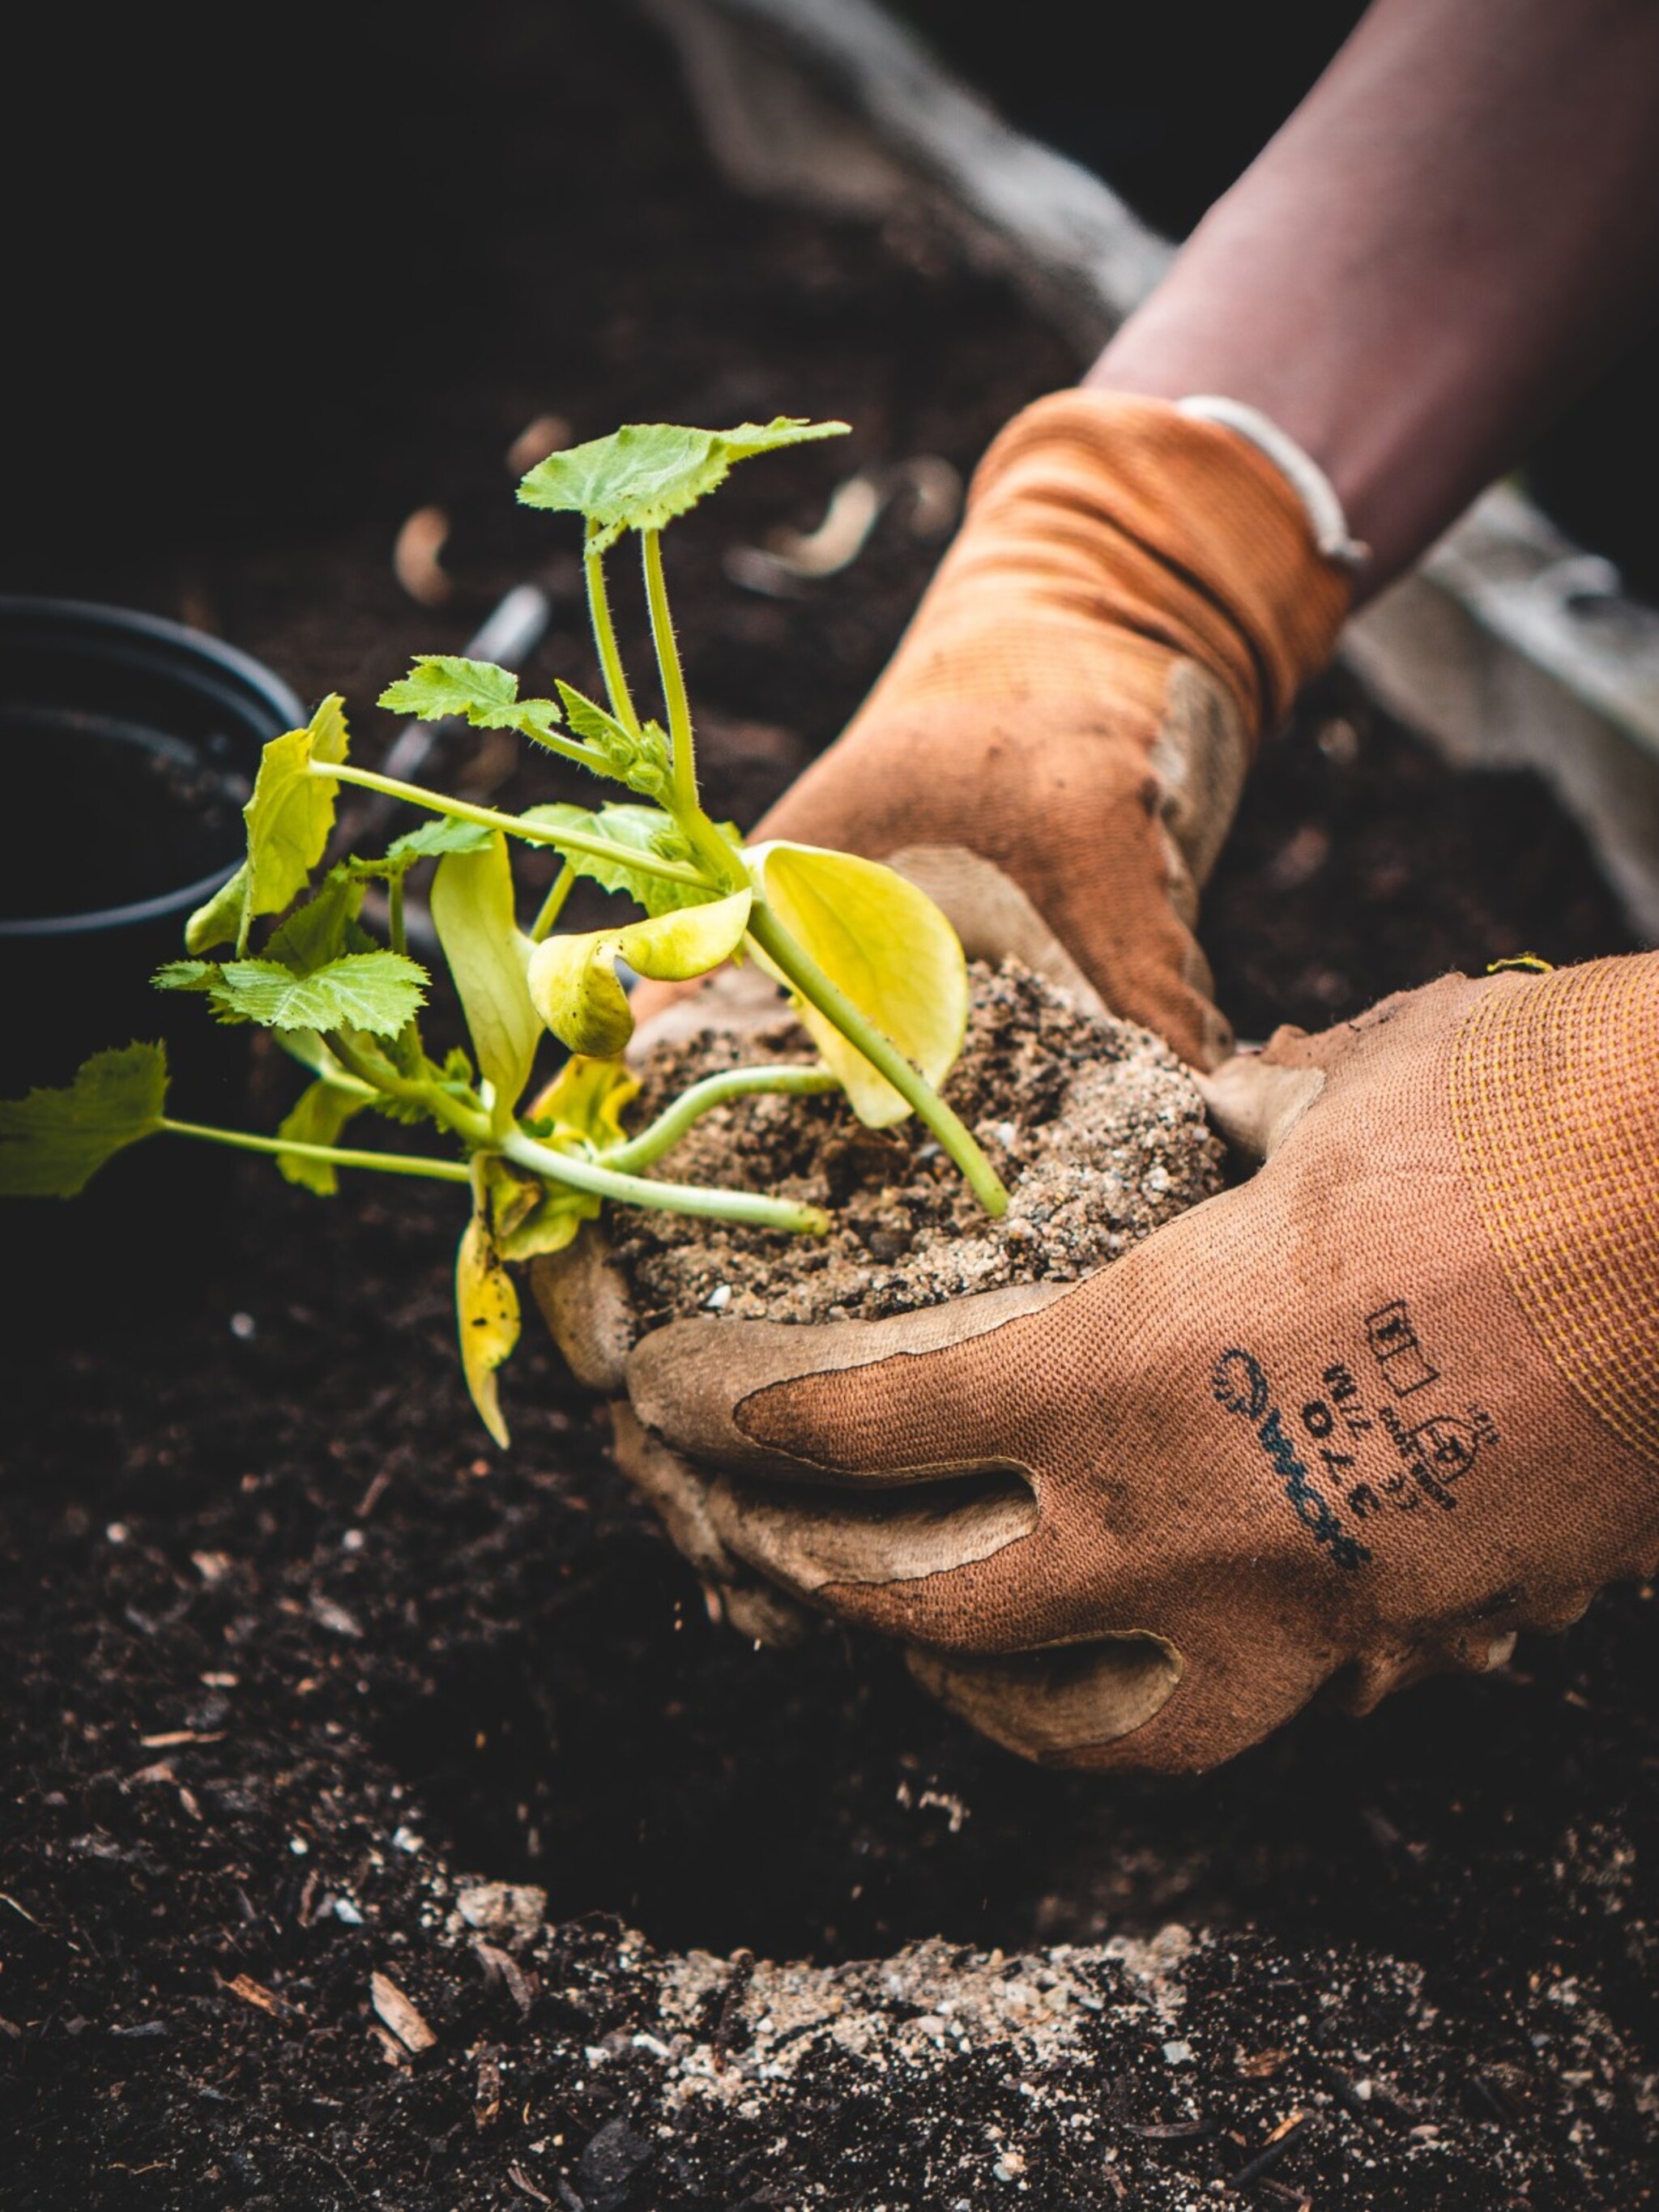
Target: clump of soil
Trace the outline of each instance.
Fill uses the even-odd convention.
[[[1011,1189],[1007,1214],[990,1220],[941,1146],[914,1117],[887,1131],[865,1128],[839,1094],[806,1098],[759,1095],[707,1115],[663,1165],[676,1179],[755,1189],[831,1209],[835,1225],[823,1239],[795,1239],[681,1215],[639,1211],[612,1226],[615,1246],[645,1328],[695,1312],[805,1322],[882,1317],[1010,1284],[1079,1279],[1104,1266],[1164,1223],[1220,1188],[1222,1152],[1190,1074],[1161,1041],[1137,1025],[1091,1013],[1012,957],[997,968],[974,963],[965,1047],[942,1089]],[[710,1030],[657,1047],[647,1059],[638,1115],[647,1120],[696,1079],[737,1065],[811,1056],[805,1032],[789,1018],[757,1034]]]

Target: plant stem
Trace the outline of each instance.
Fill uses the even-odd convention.
[[[586,550],[584,568],[592,627],[611,712],[632,737],[640,735],[640,722],[633,704],[613,628],[603,569],[603,556],[598,551]],[[598,533],[598,526],[589,522],[586,534],[590,544]]]
[[[872,1023],[792,936],[763,898],[757,898],[750,917],[748,934],[792,986],[852,1043],[919,1115],[964,1176],[979,1200],[992,1218],[999,1218],[1007,1210],[1008,1193],[970,1132],[921,1073]]]
[[[380,1091],[418,1102],[476,1152],[497,1152],[542,1178],[621,1202],[733,1220],[746,1224],[810,1234],[825,1234],[830,1223],[822,1210],[751,1194],[649,1180],[536,1142],[511,1122],[504,1128],[494,1127],[483,1114],[430,1085],[395,1079],[388,1083],[374,1066],[360,1059],[345,1039],[331,1034],[329,1047],[349,1071]],[[303,1152],[307,1148],[277,1140],[235,1138],[228,1140],[272,1152]],[[466,1168],[438,1164],[447,1180],[465,1180]],[[361,1161],[378,1165],[397,1155],[366,1154]],[[362,1164],[355,1154],[348,1164]]]
[[[538,731],[530,734],[532,743],[574,763],[600,776],[610,777],[614,772],[605,757],[595,749],[577,740],[562,737],[550,731]]]
[[[529,934],[532,942],[539,943],[544,940],[556,921],[575,880],[575,870],[566,861],[550,889],[532,926]]]
[[[462,1163],[288,1140],[163,1118],[157,1126],[163,1131],[267,1155],[290,1155],[342,1167],[360,1168],[455,1182],[469,1180],[469,1168]]]
[[[377,1095],[401,1099],[421,1108],[470,1146],[487,1145],[490,1141],[491,1125],[488,1115],[477,1105],[465,1103],[431,1081],[404,1076],[391,1066],[364,1058],[342,1033],[335,1031],[327,1036],[328,1047],[343,1068]]]
[[[835,1076],[825,1067],[774,1065],[735,1068],[707,1078],[692,1085],[634,1139],[601,1155],[602,1164],[614,1171],[629,1171],[651,1164],[672,1148],[702,1115],[734,1098],[763,1093],[799,1096],[835,1091],[840,1087]]]
[[[818,1208],[769,1198],[760,1194],[659,1181],[618,1172],[570,1153],[542,1146],[515,1128],[503,1135],[499,1147],[506,1158],[539,1176],[618,1202],[805,1234],[823,1235],[830,1226],[829,1216]]]
[[[719,891],[729,888],[722,882],[710,882],[704,871],[577,831],[551,829],[370,771],[333,763],[313,764],[307,772],[384,793],[439,814],[477,823],[531,842],[615,862],[622,860],[632,870],[701,889]]]
[[[688,696],[668,602],[659,530],[647,530],[641,532],[645,584],[653,637],[669,726],[672,786],[676,814],[687,815],[701,811],[696,773],[694,737]]]
[[[387,907],[389,935],[391,949],[398,955],[406,955],[407,950],[404,903],[405,875],[400,871],[387,884]]]

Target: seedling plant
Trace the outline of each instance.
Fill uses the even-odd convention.
[[[158,988],[199,995],[217,1021],[266,1027],[311,1079],[273,1136],[206,1126],[169,1115],[164,1048],[143,1042],[94,1055],[67,1086],[0,1103],[0,1193],[70,1197],[116,1152],[160,1133],[269,1153],[289,1182],[331,1195],[342,1168],[433,1178],[467,1186],[471,1205],[456,1262],[456,1294],[463,1365],[478,1413],[498,1443],[507,1442],[496,1379],[520,1334],[520,1304],[508,1266],[562,1249],[606,1202],[664,1208],[800,1235],[823,1233],[826,1214],[772,1195],[674,1182],[653,1171],[701,1115],[744,1094],[843,1091],[860,1121],[879,1127],[917,1113],[993,1215],[1007,1200],[989,1161],[936,1089],[960,1050],[968,1014],[966,963],[951,926],[921,891],[890,869],[860,858],[781,841],[751,845],[705,811],[699,793],[693,723],[665,587],[661,532],[753,455],[844,432],[845,425],[782,418],[722,432],[641,424],[546,458],[520,485],[526,505],[583,518],[586,586],[605,703],[558,681],[556,699],[520,698],[517,677],[492,665],[447,655],[422,659],[379,702],[400,714],[514,732],[629,794],[589,808],[562,802],[510,814],[352,765],[342,699],[326,697],[309,722],[268,744],[246,808],[246,860],[185,926],[185,954],[155,975]],[[623,1115],[640,1087],[623,1060],[634,1023],[619,965],[655,980],[690,981],[729,961],[753,960],[787,991],[821,1057],[811,1065],[741,1066],[695,1082],[645,1127],[629,1133]],[[605,556],[629,533],[638,538],[664,720],[642,717],[618,649],[608,595]],[[419,1023],[431,976],[408,952],[404,905],[412,871],[430,862],[430,915],[463,1011],[472,1049],[431,1056]],[[342,785],[405,801],[430,817],[377,855],[329,859]],[[641,918],[586,933],[556,927],[571,887],[583,877],[634,900]],[[447,1156],[386,1151],[342,1141],[365,1113],[441,1132]],[[551,847],[562,865],[526,928],[511,860],[523,845]],[[549,1082],[533,1079],[549,1032],[570,1054]],[[385,938],[368,927],[364,898],[377,888]]]

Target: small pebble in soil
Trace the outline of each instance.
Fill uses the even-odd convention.
[[[707,1115],[661,1165],[664,1176],[767,1192],[830,1208],[835,1225],[823,1239],[793,1239],[659,1212],[617,1215],[611,1233],[646,1330],[683,1314],[811,1322],[883,1316],[1016,1283],[1082,1279],[1221,1187],[1222,1152],[1191,1075],[1162,1042],[1139,1026],[1084,1012],[1066,994],[1011,958],[997,968],[974,963],[968,1036],[943,1092],[989,1155],[1012,1194],[1006,1216],[994,1222],[980,1208],[955,1166],[915,1119],[883,1131],[862,1127],[839,1094],[803,1099],[758,1095]],[[695,1079],[734,1065],[810,1057],[811,1044],[791,1018],[742,1036],[713,1030],[663,1044],[647,1055],[634,1120],[641,1125]]]

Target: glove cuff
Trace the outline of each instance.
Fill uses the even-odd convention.
[[[964,540],[1018,525],[1041,530],[1041,514],[1066,542],[1073,576],[1091,545],[1106,616],[1210,667],[1237,700],[1245,725],[1256,738],[1282,723],[1302,684],[1328,661],[1352,599],[1348,570],[1321,550],[1309,506],[1282,466],[1240,430],[1154,398],[1079,389],[1045,396],[1017,415],[990,447],[973,480]]]
[[[1536,978],[1502,978],[1481,995],[1455,1040],[1449,1067],[1450,1106],[1462,1161],[1480,1217],[1514,1295],[1534,1334],[1568,1384],[1650,1468],[1659,1464],[1659,954],[1600,961]]]
[[[1351,536],[1341,501],[1330,478],[1309,453],[1261,410],[1221,395],[1205,394],[1188,396],[1176,403],[1178,411],[1192,418],[1213,422],[1236,432],[1273,461],[1300,499],[1320,555],[1351,572],[1359,571],[1371,557],[1371,548]]]

